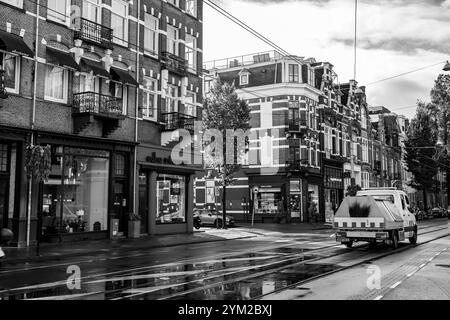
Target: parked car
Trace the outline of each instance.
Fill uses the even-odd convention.
[[[215,210],[198,209],[194,209],[194,218],[198,216],[199,217],[200,217],[202,227],[203,226],[214,226],[220,228],[223,226],[223,215],[221,211]],[[226,218],[226,225],[229,226],[235,226],[235,221],[233,216],[227,215]]]
[[[423,210],[417,209],[416,209],[414,213],[414,214],[416,218],[416,220],[424,220],[426,215],[426,214]]]
[[[433,215],[434,218],[441,218],[446,217],[446,210],[444,208],[440,207],[436,207],[431,210],[431,211]]]

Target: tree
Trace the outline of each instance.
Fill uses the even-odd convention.
[[[409,172],[413,173],[413,180],[411,184],[414,187],[423,191],[424,203],[424,209],[427,210],[427,190],[433,188],[433,177],[437,174],[438,170],[436,162],[433,158],[435,154],[435,147],[437,139],[434,128],[435,124],[433,120],[431,109],[432,110],[433,106],[422,102],[418,102],[418,106],[415,118],[412,120],[407,133],[407,138],[405,142],[405,150],[406,148],[405,158]]]
[[[213,84],[209,96],[204,100],[203,111],[203,131],[205,135],[204,156],[204,161],[206,169],[212,170],[221,183],[223,191],[222,196],[223,219],[222,227],[226,230],[226,189],[235,182],[234,174],[240,170],[242,166],[243,149],[239,138],[233,136],[232,146],[228,143],[230,130],[242,130],[241,133],[247,133],[250,128],[250,109],[247,103],[238,97],[234,86],[227,83],[223,84],[218,80]],[[212,136],[211,139],[206,139],[208,133],[214,130],[221,135]],[[248,143],[247,136],[244,136],[244,144]],[[228,160],[233,158],[233,162]]]
[[[437,136],[442,143],[444,147],[437,150],[436,158],[442,170],[446,172],[447,180],[447,197],[450,201],[450,141],[449,137],[450,129],[450,75],[444,75],[440,74],[431,92],[432,107],[431,111],[436,120],[434,128]]]

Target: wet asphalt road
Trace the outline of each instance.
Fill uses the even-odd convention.
[[[142,250],[129,252],[118,250],[94,256],[86,256],[28,264],[6,265],[0,270],[0,299],[52,299],[57,300],[72,299],[145,300],[168,299],[199,300],[236,300],[255,299],[303,281],[334,271],[340,270],[344,265],[366,259],[376,258],[379,254],[396,254],[392,249],[381,246],[370,249],[363,243],[350,250],[336,243],[331,229],[315,234],[293,234],[261,236],[249,239],[197,244],[184,245],[173,247]],[[437,219],[421,222],[419,242],[425,241],[449,234],[448,220]],[[68,274],[68,268],[79,272],[80,277],[71,277],[72,273]],[[409,245],[405,243],[401,247],[407,250]]]

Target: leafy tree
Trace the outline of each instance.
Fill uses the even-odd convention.
[[[433,120],[431,109],[432,111],[433,106],[422,102],[418,102],[417,112],[415,117],[412,121],[407,133],[407,139],[405,142],[405,150],[406,148],[405,158],[409,172],[413,173],[413,180],[411,184],[414,187],[423,191],[424,203],[424,209],[427,209],[427,191],[433,187],[433,177],[437,174],[438,170],[436,162],[433,158],[435,154],[435,147],[437,140],[436,134],[434,129],[435,123]]]
[[[350,185],[350,187],[349,185],[347,189],[346,196],[348,196],[353,197],[357,195],[357,192],[362,190],[362,188],[358,185]]]
[[[447,174],[447,191],[448,199],[450,199],[450,141],[449,137],[450,129],[450,75],[443,75],[441,74],[435,82],[435,84],[431,92],[431,96],[432,106],[431,111],[435,119],[436,119],[434,129],[436,134],[444,145],[444,147],[437,150],[436,158],[440,166]]]
[[[250,128],[250,109],[247,103],[238,97],[234,85],[226,83],[222,84],[218,79],[214,83],[208,96],[204,101],[203,112],[203,132],[213,129],[222,134],[221,138],[217,137],[205,138],[207,145],[204,146],[204,161],[206,169],[212,170],[213,174],[220,180],[223,189],[222,196],[223,219],[222,227],[226,230],[226,189],[235,182],[234,174],[242,168],[242,143],[239,143],[240,139],[233,136],[233,144],[234,148],[230,148],[230,144],[227,144],[227,133],[231,130],[243,130],[240,132],[247,132]],[[247,137],[244,137],[244,143],[248,143]],[[230,164],[229,159],[233,159]]]

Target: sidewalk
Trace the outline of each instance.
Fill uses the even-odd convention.
[[[69,243],[45,244],[40,245],[40,254],[38,257],[36,247],[24,248],[2,247],[7,256],[0,261],[7,264],[45,261],[51,259],[56,259],[109,253],[114,254],[120,254],[137,250],[176,246],[181,245],[223,241],[254,238],[259,236],[274,235],[274,232],[282,234],[314,232],[330,228],[321,224],[290,225],[274,224],[255,224],[252,229],[251,224],[240,223],[237,227],[226,229],[203,228],[191,234],[182,234],[151,236],[139,239],[98,240]]]

